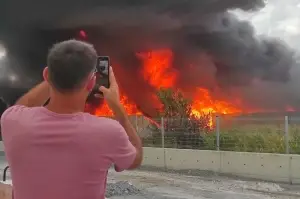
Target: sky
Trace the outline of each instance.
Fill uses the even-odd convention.
[[[256,12],[251,13],[247,13],[243,11],[239,10],[232,11],[240,18],[244,20],[251,21],[258,35],[259,34],[268,35],[268,36],[281,38],[283,40],[290,46],[297,50],[300,45],[300,0],[268,0],[266,6],[262,9]]]
[[[280,39],[287,43],[299,56],[300,54],[300,49],[299,51],[300,43],[300,0],[268,0],[267,4],[264,8],[252,13],[247,13],[241,10],[237,10],[231,11],[235,14],[242,20],[250,21],[252,24],[257,35],[265,35],[269,37],[275,37]],[[298,87],[300,84],[299,75],[300,77],[300,64],[293,67],[290,71],[291,77],[290,81],[285,84],[270,84],[269,82],[265,82],[262,84],[252,85],[251,89],[253,90],[252,94],[256,92],[259,97],[261,90],[264,90],[273,93],[273,97],[277,97],[285,99],[289,98],[289,96],[293,96],[293,101],[294,99],[296,104],[299,98],[300,100],[300,95],[298,92]],[[245,88],[245,93],[249,92]],[[260,87],[260,89],[256,89],[256,87]]]

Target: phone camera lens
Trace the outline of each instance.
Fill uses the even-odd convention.
[[[100,69],[102,71],[104,71],[105,70],[105,66],[101,66]]]

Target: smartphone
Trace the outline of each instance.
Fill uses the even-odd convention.
[[[99,56],[97,59],[96,72],[95,70],[96,79],[96,83],[93,89],[89,95],[87,99],[87,103],[97,105],[102,101],[100,99],[95,97],[95,94],[102,94],[102,92],[98,90],[100,86],[105,86],[103,87],[109,88],[110,84],[109,77],[109,73],[110,61],[109,56]]]
[[[97,60],[96,71],[95,76],[96,74],[96,82],[95,86],[93,90],[94,93],[101,93],[99,90],[100,85],[101,86],[105,86],[103,87],[109,88],[110,85],[109,80],[109,73],[110,61],[109,56],[99,56]]]

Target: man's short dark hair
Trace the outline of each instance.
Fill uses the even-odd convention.
[[[97,55],[96,51],[92,45],[82,41],[74,40],[68,40],[56,44],[51,48],[48,54],[47,63],[49,70],[49,79],[54,88],[61,92],[73,91],[77,89],[82,87],[84,82],[95,68],[97,60]]]

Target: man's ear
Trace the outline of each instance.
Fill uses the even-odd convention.
[[[45,67],[43,71],[43,77],[46,82],[49,82],[49,72],[48,67]]]
[[[94,87],[96,83],[96,76],[94,73],[89,79],[87,83],[86,88],[89,92],[92,91],[92,90]]]

